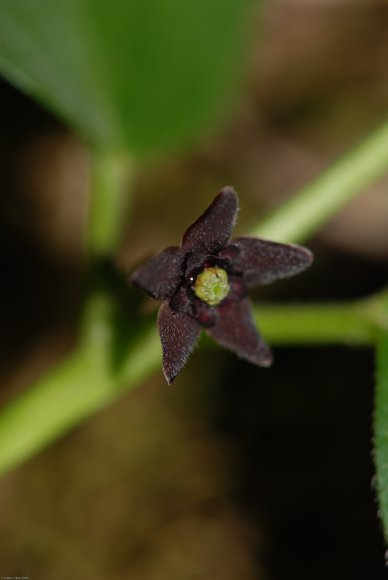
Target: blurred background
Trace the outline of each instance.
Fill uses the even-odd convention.
[[[167,387],[161,373],[0,480],[0,575],[27,575],[32,579],[190,580],[377,579],[385,577],[384,545],[376,510],[371,449],[373,390],[373,354],[367,348],[276,348],[273,369],[256,369],[225,351],[198,349],[172,387]],[[388,2],[379,0],[270,0],[251,23],[244,79],[231,112],[223,126],[206,134],[195,147],[150,160],[137,171],[133,185],[133,202],[115,263],[124,277],[139,260],[165,246],[177,243],[185,227],[202,211],[223,185],[232,184],[239,191],[241,206],[237,233],[247,232],[251,224],[307,182],[380,123],[388,109]],[[2,405],[59,361],[74,346],[85,287],[86,260],[83,251],[88,206],[89,160],[87,148],[66,126],[3,80],[0,85],[0,253],[2,276],[0,341],[1,401]],[[383,287],[388,275],[388,177],[349,205],[308,244],[315,253],[315,266],[303,275],[257,292],[258,299],[286,301],[341,300],[364,296]]]

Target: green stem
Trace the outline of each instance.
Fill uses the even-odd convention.
[[[377,348],[376,359],[376,388],[375,405],[374,428],[374,456],[376,468],[377,492],[379,504],[379,512],[383,524],[385,540],[388,544],[388,334],[386,333],[381,335]]]
[[[0,413],[0,472],[5,472],[44,447],[53,440],[114,399],[121,393],[132,388],[152,373],[160,364],[160,346],[155,327],[137,334],[134,342],[128,346],[127,355],[122,365],[116,369],[112,361],[116,330],[112,316],[116,298],[102,295],[88,299],[79,348],[68,359],[6,406]],[[282,241],[298,241],[311,234],[343,205],[383,173],[388,166],[388,125],[384,125],[380,130],[311,185],[304,189],[253,233]],[[297,306],[281,305],[261,306],[254,310],[261,328],[270,343],[300,344],[304,343],[373,344],[380,328],[388,329],[387,315],[382,310],[382,296],[349,304],[307,305]],[[120,230],[124,197],[123,178],[128,168],[127,161],[115,156],[96,161],[90,225],[90,245],[94,256],[111,254],[116,244]]]
[[[258,236],[282,242],[299,242],[306,239],[317,231],[328,219],[334,215],[348,202],[354,197],[367,189],[371,184],[388,171],[388,122],[384,124],[359,146],[355,148],[279,208],[270,216],[251,231],[252,235]]]
[[[129,391],[151,374],[160,364],[160,347],[154,329],[143,335],[133,344],[126,361],[123,374],[115,376],[112,372],[109,354],[110,342],[104,334],[104,329],[100,328],[96,336],[97,344],[85,346],[78,349],[28,390],[12,401],[2,410],[0,420],[0,473],[5,473],[25,460],[117,398],[124,390]]]
[[[0,416],[0,473],[4,473],[44,447],[49,443],[144,380],[160,367],[161,353],[159,338],[152,320],[128,347],[128,354],[123,363],[115,370],[112,364],[112,348],[115,339],[112,322],[112,312],[116,306],[113,301],[97,297],[90,308],[100,310],[87,325],[87,333],[78,350],[30,389],[15,399],[4,408]],[[283,305],[259,305],[255,307],[255,314],[263,334],[271,344],[324,344],[328,343],[362,345],[372,345],[381,328],[388,328],[388,321],[381,306],[386,297],[380,295],[371,299],[341,304]]]
[[[34,386],[6,406],[0,414],[0,472],[4,472],[38,450],[105,405],[118,394],[117,379],[112,372],[111,354],[115,330],[112,323],[112,311],[115,305],[101,292],[88,297],[82,324],[80,342],[74,353],[44,377]],[[112,254],[117,245],[128,200],[126,184],[129,175],[130,165],[126,156],[116,154],[107,156],[97,155],[93,159],[89,226],[89,246],[93,257],[103,257]],[[151,368],[142,357],[136,356],[136,343],[125,362],[131,369],[127,377],[127,389],[144,378],[144,366]]]
[[[376,355],[376,381],[374,423],[374,457],[376,469],[377,493],[379,505],[379,513],[382,521],[386,543],[388,543],[388,326],[385,324],[385,332],[381,332],[377,342]],[[383,313],[388,319],[388,291],[385,297],[381,298],[380,307]]]
[[[307,345],[340,344],[359,346],[373,346],[378,336],[379,330],[386,322],[382,320],[377,321],[372,317],[367,300],[347,303],[318,304],[306,305],[297,304],[277,305],[270,304],[263,307],[255,307],[255,317],[258,325],[263,335],[270,344],[277,345]]]
[[[122,230],[123,218],[127,218],[129,196],[128,187],[131,166],[128,156],[121,154],[109,155],[96,155],[93,161],[92,169],[91,198],[89,224],[89,244],[93,255],[111,255],[117,247]]]

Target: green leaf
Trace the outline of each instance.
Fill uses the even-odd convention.
[[[375,433],[374,437],[375,451],[375,460],[377,476],[377,489],[380,515],[382,520],[385,538],[388,544],[388,331],[381,336],[377,350],[377,378],[375,408]]]
[[[220,115],[233,92],[250,0],[197,0],[190,2],[174,0],[3,0],[0,4],[0,72],[12,82],[44,103],[78,129],[94,143],[103,148],[126,147],[139,155],[178,145],[197,136]]]

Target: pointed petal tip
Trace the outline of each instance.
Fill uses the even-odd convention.
[[[140,267],[133,272],[129,275],[127,277],[127,282],[129,286],[134,286],[138,288],[140,288],[139,282],[138,279],[139,275]]]
[[[200,330],[200,327],[196,320],[182,312],[178,312],[172,309],[166,301],[160,308],[158,314],[158,329],[162,345],[163,370],[167,383],[171,384],[182,369],[186,363],[197,341]]]
[[[172,295],[179,283],[182,273],[182,267],[184,255],[178,246],[169,246],[155,255],[144,264],[137,268],[128,278],[128,283],[140,289],[148,295],[155,299],[165,299]]]
[[[228,186],[223,187],[220,191],[216,196],[213,202],[222,198],[226,203],[226,201],[235,208],[234,225],[236,221],[236,215],[239,210],[239,201],[237,192],[233,186],[228,185]]]
[[[234,198],[238,198],[237,192],[236,191],[234,187],[230,185],[227,185],[222,188],[219,193],[218,196],[222,195],[223,196],[233,196]]]
[[[263,358],[260,362],[260,366],[266,368],[267,368],[271,367],[274,361],[274,357],[272,353],[273,352],[269,352],[266,357],[267,358]]]
[[[127,282],[128,286],[132,286],[136,288],[145,292],[138,278],[139,278],[139,274],[140,268],[138,268],[128,276],[127,277]],[[146,292],[148,296],[150,294]]]
[[[314,261],[314,255],[312,251],[307,248],[303,246],[298,245],[294,245],[295,250],[298,252],[299,258],[299,266],[295,273],[298,274],[302,272],[311,267]]]
[[[205,328],[206,333],[212,337],[217,343],[232,351],[238,356],[254,365],[268,367],[272,364],[273,358],[271,350],[259,333],[253,319],[250,303],[248,297],[238,301],[228,302],[218,308],[218,315],[213,327]]]
[[[306,248],[305,249],[308,259],[308,264],[306,265],[311,266],[314,262],[314,253]]]
[[[169,375],[167,369],[163,368],[163,373],[167,383],[170,386],[174,382],[177,375]]]
[[[305,262],[305,266],[306,268],[310,266],[311,266],[314,261],[314,257],[313,252],[304,246],[296,245],[292,245],[297,249],[299,250],[300,254],[304,256]]]
[[[236,270],[242,272],[244,280],[248,287],[264,285],[271,283],[277,280],[292,277],[306,270],[313,262],[313,255],[310,250],[300,245],[275,242],[266,239],[255,237],[244,236],[232,240],[231,246],[235,246],[238,251],[232,259],[233,265]]]
[[[259,366],[264,368],[268,368],[272,366],[274,359],[273,352],[264,339],[260,337],[259,347],[255,356],[250,360],[255,364]]]
[[[181,244],[182,249],[187,252],[205,252],[209,254],[216,252],[223,248],[229,242],[232,231],[236,221],[236,216],[238,209],[238,198],[234,188],[230,186],[226,186],[218,193],[210,204],[200,216],[187,228],[182,237]]]

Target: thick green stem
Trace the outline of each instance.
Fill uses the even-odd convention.
[[[260,224],[251,231],[252,235],[259,236],[281,242],[299,242],[306,239],[317,231],[323,224],[355,196],[362,192],[375,181],[388,172],[388,122],[384,124],[359,146],[352,150],[310,184],[305,187]]]
[[[270,344],[277,345],[313,345],[332,344],[360,346],[372,346],[375,342],[379,332],[379,328],[386,322],[381,320],[378,322],[373,319],[369,311],[367,302],[363,302],[302,305],[298,304],[276,305],[269,305],[255,308],[255,317],[263,335]]]
[[[1,412],[0,423],[0,473],[4,473],[28,458],[114,400],[123,392],[131,389],[141,382],[160,365],[160,348],[154,328],[143,335],[133,344],[126,360],[122,374],[116,375],[111,371],[109,329],[101,326],[96,331],[96,343],[92,345],[85,345],[77,350],[28,390],[8,404]]]
[[[98,315],[93,314],[87,325],[87,332],[77,351],[27,391],[23,393],[4,408],[0,417],[0,473],[4,473],[45,446],[52,441],[111,402],[123,393],[132,389],[159,368],[161,363],[161,348],[154,323],[147,325],[129,346],[128,354],[122,364],[115,368],[112,363],[112,351],[114,339],[112,314],[115,304],[107,298],[97,297],[90,310],[100,311]],[[255,314],[263,334],[271,344],[334,344],[372,345],[382,328],[388,329],[388,321],[381,307],[383,295],[371,299],[342,304],[282,305],[260,305],[255,307]]]

